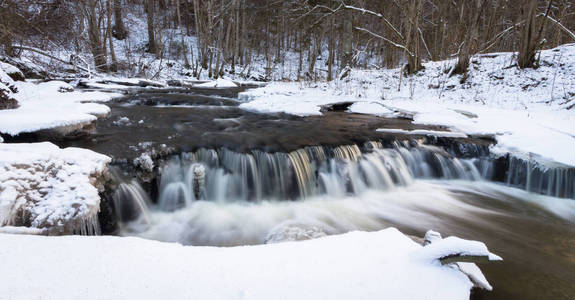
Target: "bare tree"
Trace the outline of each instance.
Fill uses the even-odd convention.
[[[151,0],[147,0],[147,18],[148,40],[148,52],[154,54],[159,57],[159,47],[156,40],[155,33],[155,2],[157,1]]]
[[[107,57],[104,42],[101,37],[102,24],[105,10],[101,7],[99,1],[95,0],[83,0],[78,3],[80,10],[88,24],[88,28],[89,48],[91,50],[96,70],[104,72],[108,70],[107,61]],[[98,11],[102,12],[99,15]]]
[[[123,14],[122,12],[123,8],[122,4],[122,0],[114,0],[113,8],[114,12],[114,20],[113,35],[116,39],[120,40],[124,40],[127,36],[128,32],[124,24],[123,18]]]
[[[481,15],[486,2],[486,0],[476,0],[474,1],[469,1],[472,2],[470,10],[471,8],[472,13],[469,13],[472,17],[468,25],[465,40],[463,45],[459,51],[458,56],[458,61],[452,74],[466,74],[468,70],[469,66],[470,57],[476,53],[478,45],[479,34],[478,29],[481,18]]]

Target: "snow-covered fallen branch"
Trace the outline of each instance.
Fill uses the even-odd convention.
[[[91,75],[91,72],[89,68],[85,68],[73,63],[69,61],[66,61],[51,54],[36,48],[22,45],[14,45],[11,47],[18,49],[34,52],[41,55],[45,56],[49,58],[65,64],[70,65]]]

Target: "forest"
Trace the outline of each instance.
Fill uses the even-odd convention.
[[[144,73],[149,61],[143,62],[142,56],[151,55],[162,63],[177,59],[192,77],[218,78],[224,74],[239,74],[249,78],[247,71],[257,64],[263,71],[263,80],[272,78],[272,73],[287,63],[293,66],[294,72],[273,77],[280,80],[330,80],[345,73],[345,68],[393,68],[402,66],[406,74],[417,73],[422,67],[421,61],[437,61],[457,57],[458,61],[449,72],[463,74],[467,71],[470,57],[474,54],[496,52],[518,52],[517,64],[522,68],[537,67],[536,50],[552,48],[573,40],[575,36],[569,29],[575,27],[575,4],[568,0],[460,0],[326,1],[319,0],[295,1],[218,0],[82,0],[78,1],[56,0],[2,0],[0,15],[3,21],[0,33],[3,54],[16,57],[21,51],[30,50],[49,55],[59,52],[58,58],[75,65],[82,71],[88,64],[103,72]]]

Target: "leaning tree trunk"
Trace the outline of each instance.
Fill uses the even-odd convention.
[[[535,31],[535,16],[537,8],[537,0],[524,0],[524,7],[523,7],[525,15],[524,19],[526,22],[522,32],[519,48],[519,52],[517,60],[517,64],[519,68],[531,68],[535,66],[535,59],[538,41],[536,40]]]

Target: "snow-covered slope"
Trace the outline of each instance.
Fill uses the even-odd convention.
[[[401,70],[353,70],[348,78],[330,83],[273,83],[263,88],[247,91],[240,94],[240,98],[247,102],[239,106],[245,109],[264,112],[284,112],[303,116],[320,114],[320,106],[330,103],[352,101],[356,102],[349,111],[388,116],[391,110],[413,115],[414,123],[443,125],[472,136],[494,136],[498,142],[496,150],[502,152],[517,151],[532,155],[545,157],[567,165],[575,166],[575,157],[571,154],[575,146],[575,60],[575,43],[541,52],[541,68],[521,70],[511,66],[514,61],[514,53],[498,53],[474,56],[467,79],[463,84],[461,75],[449,77],[448,73],[455,61],[430,62],[425,64],[426,69],[416,75],[400,79]]]
[[[452,266],[442,266],[438,259],[455,253],[488,256],[495,260],[500,258],[491,254],[482,243],[451,238],[433,242],[431,246],[421,247],[393,227],[379,232],[356,232],[306,241],[230,248],[190,247],[135,238],[103,237],[49,237],[0,234],[0,264],[5,272],[0,272],[0,294],[10,299],[157,299],[382,299],[468,299],[472,283],[468,277]]]
[[[0,226],[11,225],[44,229],[47,234],[93,233],[98,231],[97,216],[100,206],[99,189],[107,164],[112,160],[106,156],[88,150],[77,148],[71,148],[61,149],[50,143],[22,144],[10,144],[0,143]]]

